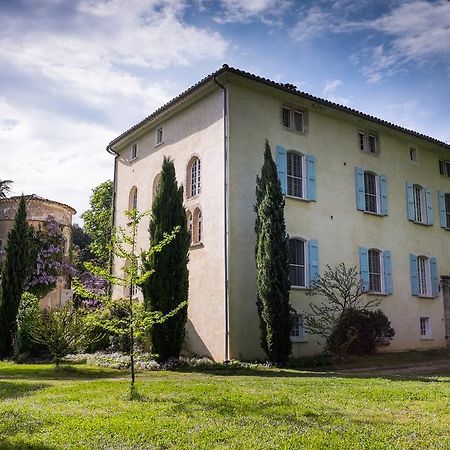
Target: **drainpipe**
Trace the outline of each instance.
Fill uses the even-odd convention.
[[[229,362],[229,301],[228,278],[228,114],[227,95],[228,97],[227,89],[221,83],[217,81],[216,76],[214,76],[213,80],[223,91],[224,130],[224,196],[223,200],[224,204],[224,276],[225,280],[224,287],[225,294],[224,298],[225,304],[225,358],[224,362]]]
[[[112,149],[110,144],[106,148],[107,152],[115,156],[114,161],[114,172],[113,185],[112,208],[112,216],[111,220],[112,228],[112,233],[114,232],[115,222],[115,208],[116,194],[117,162],[119,154]],[[113,253],[111,249],[110,254],[110,276],[113,272]],[[111,285],[109,288],[109,293],[111,296]]]

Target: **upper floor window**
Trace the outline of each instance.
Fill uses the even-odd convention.
[[[201,163],[199,157],[193,157],[189,163],[187,171],[188,171],[187,177],[188,179],[188,191],[189,197],[193,197],[201,193]]]
[[[422,255],[417,256],[410,253],[410,267],[411,287],[412,295],[427,297],[437,297],[439,290],[439,285],[437,265],[437,259],[434,257],[429,257]]]
[[[376,134],[371,132],[367,132],[359,131],[358,133],[358,137],[359,149],[370,154],[377,155],[379,154],[379,149],[378,138]]]
[[[408,220],[418,223],[428,225],[433,225],[433,219],[432,200],[431,191],[420,185],[406,182],[407,198],[407,210]]]
[[[192,241],[193,244],[198,244],[202,242],[203,234],[203,224],[202,213],[199,207],[194,210],[193,219]]]
[[[137,143],[134,143],[131,147],[131,160],[133,160],[137,158],[138,154],[138,147]]]
[[[417,163],[418,159],[417,158],[417,152],[416,148],[410,147],[409,148],[409,157],[411,162],[413,162]]]
[[[138,195],[137,187],[133,186],[130,191],[129,198],[129,202],[128,209],[130,210],[137,209]]]
[[[283,106],[281,111],[282,115],[282,123],[284,127],[297,132],[304,133],[306,126],[305,128],[306,115],[305,111],[287,106]]]
[[[152,199],[155,199],[160,189],[161,179],[161,173],[158,173],[155,177],[153,181],[152,194]]]
[[[440,215],[440,226],[448,230],[450,230],[450,193],[448,193],[438,192],[439,205]]]
[[[318,240],[312,240],[306,241],[299,238],[293,238],[289,240],[289,269],[290,283],[292,287],[307,288],[318,274],[319,269],[318,260]]]
[[[281,146],[277,146],[277,155],[276,159],[278,175],[283,193],[289,196],[309,200],[316,201],[316,161],[313,155],[306,155],[293,150],[288,151]]]
[[[439,173],[444,176],[450,177],[450,161],[443,160],[439,160]]]
[[[387,179],[385,175],[378,175],[370,171],[365,171],[361,168],[355,168],[356,186],[356,195],[357,209],[363,211],[376,214],[384,215],[388,215],[388,192]]]
[[[378,249],[368,249],[360,246],[359,251],[360,269],[361,279],[364,285],[366,291],[372,293],[389,294],[393,294],[392,270],[391,255],[390,251],[382,251]]]
[[[156,145],[163,143],[164,139],[163,131],[163,127],[159,127],[157,130],[156,135]]]
[[[302,314],[295,314],[292,318],[292,326],[290,334],[291,340],[291,341],[296,342],[302,342],[306,341],[305,331],[304,326],[304,315]]]

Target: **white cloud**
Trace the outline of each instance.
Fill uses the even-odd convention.
[[[253,21],[260,21],[269,25],[277,23],[280,23],[281,16],[292,6],[292,1],[286,0],[221,0],[222,11],[214,17],[215,21],[222,24],[236,22],[247,23]]]
[[[323,90],[323,95],[327,96],[325,95],[333,94],[336,90],[339,87],[343,84],[341,80],[335,79],[337,80],[332,80],[326,81],[325,86]]]

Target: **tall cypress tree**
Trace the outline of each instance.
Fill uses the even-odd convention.
[[[164,158],[161,174],[160,185],[158,192],[153,202],[149,228],[150,242],[151,246],[158,245],[164,238],[165,234],[172,233],[175,228],[180,227],[174,239],[164,246],[161,251],[154,253],[143,263],[144,271],[155,270],[155,276],[148,278],[142,285],[145,306],[150,311],[161,311],[164,315],[173,310],[183,301],[187,301],[188,295],[188,271],[187,267],[190,238],[187,228],[186,213],[183,204],[183,187],[177,185],[174,164],[169,158]],[[187,319],[187,306],[161,324],[155,324],[149,333],[153,352],[158,354],[161,361],[165,361],[172,357],[178,357],[185,337],[185,327]]]
[[[14,223],[12,228],[8,234],[6,246],[6,256],[2,266],[1,280],[2,294],[0,306],[0,358],[10,357],[13,352],[13,343],[17,330],[17,317],[20,300],[23,292],[25,283],[27,279],[34,267],[33,257],[34,253],[33,229],[27,222],[27,217],[25,201],[22,195],[15,217]]]
[[[256,237],[257,300],[257,305],[260,319],[261,339],[261,345],[266,354],[269,361],[275,364],[283,365],[287,362],[292,348],[290,337],[291,322],[289,298],[289,264],[288,260],[289,250],[284,217],[284,201],[275,163],[272,158],[271,151],[268,141],[266,139],[264,158],[264,163],[261,173],[261,177],[257,176],[256,185],[256,203],[254,208],[256,215],[255,227]]]

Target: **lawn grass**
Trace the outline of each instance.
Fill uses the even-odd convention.
[[[450,371],[436,376],[410,373],[406,376],[386,373],[344,373],[333,371],[309,371],[266,369],[251,369],[215,370],[138,373],[139,401],[127,401],[128,381],[126,372],[94,368],[81,365],[58,371],[47,365],[20,365],[0,362],[0,448],[24,448],[47,449],[60,448],[137,449],[169,448],[184,449],[236,448],[329,449],[450,449]]]

